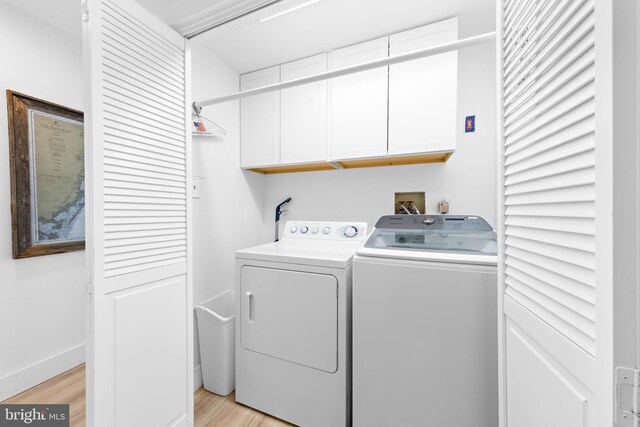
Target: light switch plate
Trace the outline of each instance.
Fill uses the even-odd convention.
[[[200,198],[200,195],[201,181],[199,177],[193,176],[192,179],[192,198]]]

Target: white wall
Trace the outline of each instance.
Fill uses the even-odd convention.
[[[239,102],[235,101],[205,108],[202,114],[224,128],[228,134],[223,138],[193,137],[193,175],[201,177],[201,198],[193,200],[194,254],[194,305],[198,304],[235,286],[235,250],[263,243],[267,239],[262,212],[264,187],[264,176],[240,170],[239,145]],[[194,41],[192,48],[192,95],[197,101],[236,92],[239,88],[239,75],[207,48]],[[195,367],[199,364],[198,348],[196,344]]]
[[[495,227],[496,219],[496,157],[495,48],[493,43],[459,51],[458,74],[458,112],[456,120],[458,130],[456,151],[447,163],[385,167],[272,175],[267,176],[264,211],[268,214],[274,209],[276,204],[288,197],[293,197],[284,220],[322,220],[367,221],[371,228],[380,216],[394,213],[394,192],[413,191],[422,191],[426,193],[427,213],[436,213],[437,203],[444,197],[450,202],[450,214],[469,214],[480,215]],[[476,115],[476,132],[464,134],[464,118],[468,115]],[[470,28],[464,28],[465,20],[461,18],[461,38],[469,35]]]
[[[82,40],[70,37],[42,22],[37,21],[6,3],[0,5],[0,51],[3,55],[0,70],[0,86],[3,96],[0,109],[0,243],[0,401],[72,367],[84,360],[85,323],[84,310],[85,277],[84,268],[84,252],[53,255],[17,260],[12,259],[8,130],[5,91],[9,89],[79,110],[83,110]]]

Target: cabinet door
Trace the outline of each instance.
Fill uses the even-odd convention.
[[[457,78],[457,51],[390,66],[389,91],[389,155],[439,151],[450,151],[455,149],[456,130]],[[457,40],[457,18],[447,20],[390,36],[390,56],[406,53]]]
[[[241,167],[249,167],[276,165],[280,163],[280,92],[277,91],[241,99]],[[257,71],[240,76],[241,91],[248,90],[280,82],[280,66],[270,68]]]
[[[281,159],[283,164],[324,161],[327,157],[326,129],[327,121],[327,81],[322,81],[283,90],[281,94]],[[292,80],[327,71],[327,53],[318,55],[282,65],[281,70],[282,81]]]
[[[376,69],[330,80],[329,85],[330,112],[329,127],[330,159],[345,159],[366,157],[383,156],[387,154],[387,106],[388,84],[388,67]],[[379,39],[333,51],[330,55],[330,69],[338,69],[388,57],[388,36]]]

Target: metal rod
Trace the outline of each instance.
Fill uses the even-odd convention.
[[[338,69],[293,80],[265,86],[233,94],[194,103],[193,105],[198,108],[230,101],[275,91],[343,76],[391,65],[436,55],[465,48],[471,47],[490,42],[495,40],[496,33],[494,32],[484,34],[450,42],[444,44],[368,62],[348,67]]]
[[[192,39],[209,31],[237,20],[251,14],[259,11],[282,1],[283,0],[273,0],[266,3],[258,5],[257,7],[251,8],[247,10],[232,16],[215,22],[204,26],[195,30],[191,31],[184,36],[188,39]]]

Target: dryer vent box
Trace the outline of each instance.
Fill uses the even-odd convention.
[[[403,209],[401,205],[404,205],[407,209],[413,213],[417,213],[424,214],[426,205],[425,200],[425,192],[396,192],[395,197],[394,214],[406,214],[407,212]],[[417,208],[417,212],[412,209],[412,205]]]

